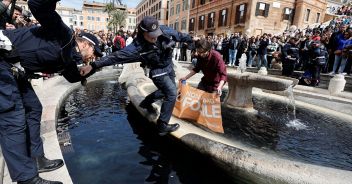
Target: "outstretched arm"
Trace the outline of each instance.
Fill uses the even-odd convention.
[[[93,62],[89,65],[81,68],[80,72],[82,76],[86,76],[88,74],[93,70],[94,71],[105,66],[109,66],[111,65],[127,63],[139,62],[143,59],[140,56],[140,54],[134,44],[132,43],[123,49],[119,51],[117,51],[108,56],[104,57],[99,60],[95,62]]]

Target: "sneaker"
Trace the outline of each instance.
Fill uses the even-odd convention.
[[[333,76],[334,74],[335,76],[335,72],[330,72],[329,75]]]
[[[348,73],[344,72],[340,74],[345,75]]]

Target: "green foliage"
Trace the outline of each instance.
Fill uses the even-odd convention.
[[[111,27],[114,32],[118,32],[117,31],[119,27],[120,26],[125,24],[125,21],[127,17],[127,12],[123,10],[117,9],[114,5],[113,3],[108,3],[105,8],[105,12],[107,12],[109,16],[108,26],[110,29]]]

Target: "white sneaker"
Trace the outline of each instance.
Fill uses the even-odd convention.
[[[335,75],[335,72],[330,72],[329,75]]]
[[[231,67],[233,65],[229,64],[227,66]]]
[[[345,75],[348,73],[344,72],[340,74]]]

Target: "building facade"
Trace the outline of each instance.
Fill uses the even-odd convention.
[[[107,12],[105,10],[106,4],[93,1],[93,2],[84,1],[83,4],[82,10],[83,20],[83,27],[88,30],[95,31],[103,30],[106,31],[108,30],[108,26],[109,16]],[[122,10],[126,10],[127,8],[126,6],[122,5],[117,5],[116,8]]]
[[[126,22],[125,20],[126,24],[125,29],[130,31],[133,32],[135,30],[137,22],[136,17],[136,10],[135,8],[131,8],[127,10],[128,14],[127,15]]]
[[[288,29],[292,25],[294,25],[301,29],[305,28],[309,25],[321,23],[324,19],[327,4],[326,0],[245,0],[195,0],[191,0],[190,6],[189,31],[193,31],[199,35],[208,35],[231,34],[235,32],[245,33],[249,35],[258,35],[264,33],[269,33],[276,34]]]
[[[172,28],[180,32],[184,32],[184,33],[188,32],[189,16],[190,16],[189,5],[189,0],[170,0],[169,2],[169,6],[168,10],[169,16],[168,23],[167,25]]]
[[[137,13],[137,24],[146,16],[153,16],[158,19],[160,24],[167,25],[168,25],[168,5],[169,1],[167,0],[143,0],[137,5],[136,9]]]

